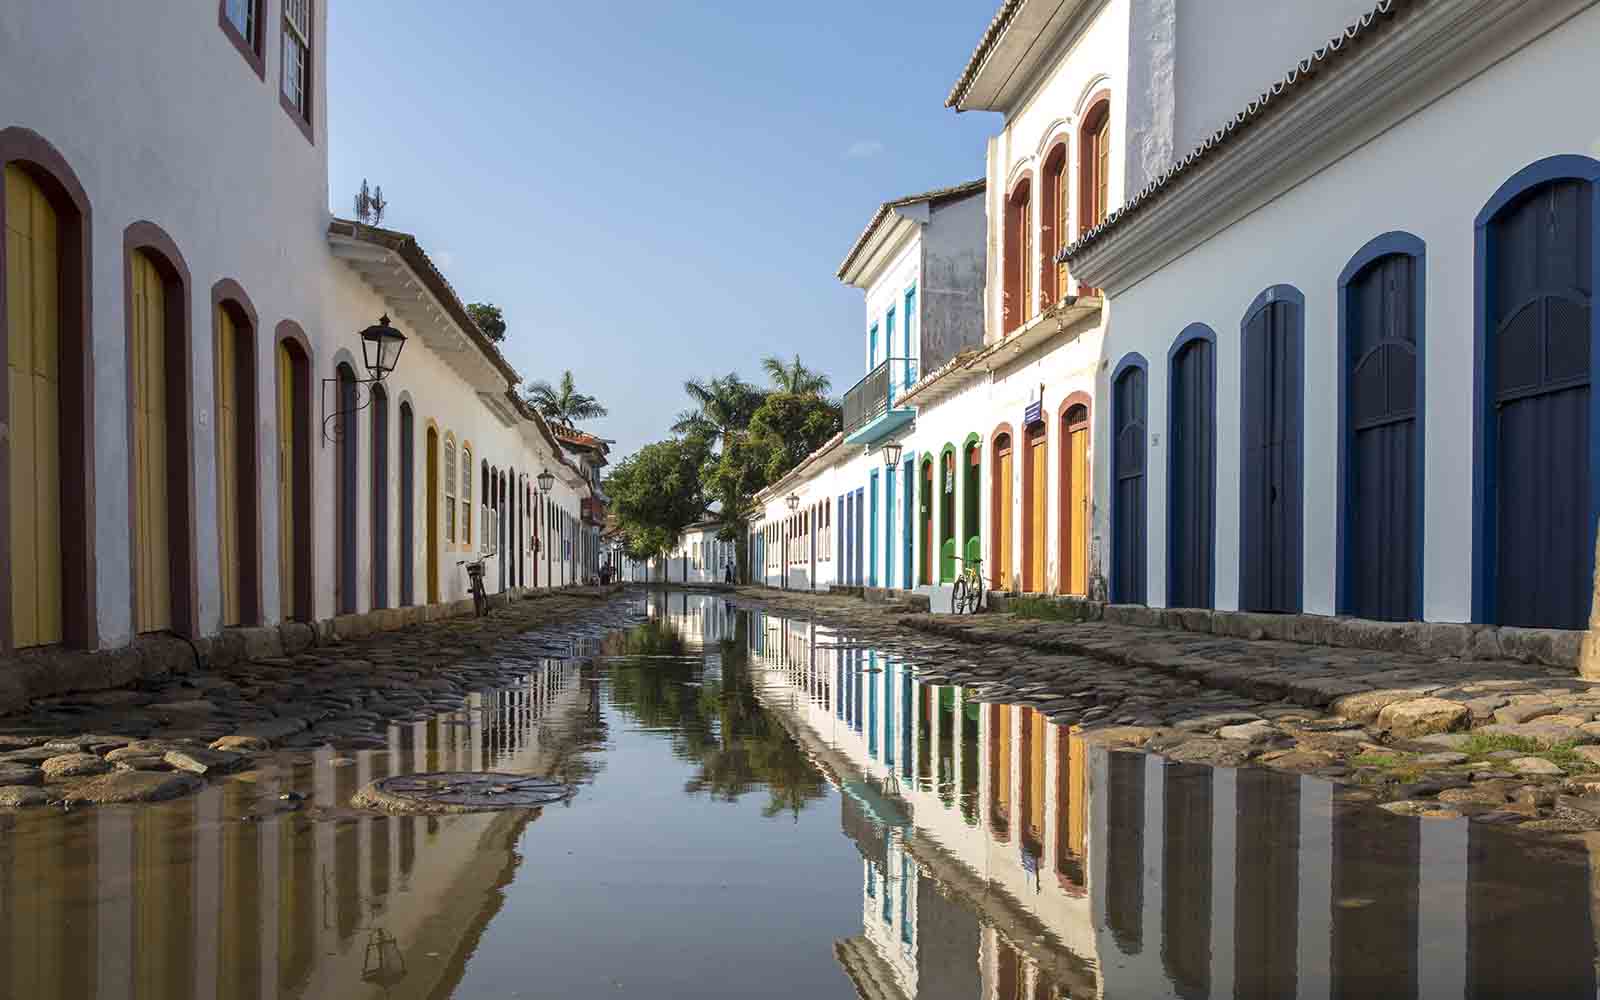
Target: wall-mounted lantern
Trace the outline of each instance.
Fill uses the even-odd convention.
[[[360,332],[359,337],[362,343],[363,363],[369,374],[369,378],[353,380],[358,401],[355,406],[329,413],[323,420],[322,434],[324,442],[338,442],[342,434],[342,424],[336,422],[338,418],[363,409],[373,401],[371,387],[385,380],[395,369],[407,338],[391,325],[388,315],[383,314],[377,323]],[[327,393],[331,384],[336,394],[336,407],[341,402],[338,397],[339,377],[321,379],[323,411],[328,412]],[[364,385],[369,387],[364,401],[359,401],[359,387]],[[330,433],[329,423],[334,424]]]
[[[903,450],[903,446],[897,442],[891,442],[883,447],[882,451],[885,467],[894,467],[899,464]]]
[[[537,477],[537,483],[541,494],[548,496],[553,487],[555,477],[546,467]]]
[[[791,493],[786,499],[787,508],[792,512],[797,511],[800,505],[800,499],[797,494]]]

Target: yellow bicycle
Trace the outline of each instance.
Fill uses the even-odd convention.
[[[982,560],[978,558],[967,560],[957,556],[955,559],[962,564],[962,570],[955,581],[952,600],[952,609],[955,614],[972,614],[982,609],[985,590],[981,573]]]

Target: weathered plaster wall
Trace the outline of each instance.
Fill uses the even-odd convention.
[[[919,304],[922,328],[920,336],[921,372],[934,371],[963,350],[979,346],[983,343],[983,306],[986,263],[984,198],[981,193],[931,206],[930,220],[923,233],[922,288]]]

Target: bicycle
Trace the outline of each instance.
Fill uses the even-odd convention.
[[[465,566],[469,581],[469,588],[472,595],[476,617],[486,617],[489,609],[488,596],[484,587],[484,580],[487,554],[474,561],[470,560],[458,560],[458,565]]]
[[[962,563],[963,567],[954,584],[952,603],[952,609],[955,614],[973,614],[983,608],[985,589],[981,574],[982,559],[977,558],[967,560],[957,556],[956,561]]]

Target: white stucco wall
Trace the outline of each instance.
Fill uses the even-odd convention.
[[[1267,286],[1290,283],[1305,295],[1304,610],[1328,615],[1334,611],[1336,562],[1337,277],[1352,255],[1372,238],[1388,231],[1407,231],[1426,242],[1424,618],[1465,622],[1471,615],[1474,247],[1473,217],[1501,184],[1525,165],[1550,155],[1574,153],[1600,157],[1600,126],[1548,96],[1600,92],[1600,70],[1593,57],[1593,39],[1600,36],[1600,9],[1591,8],[1126,290],[1118,290],[1110,306],[1105,355],[1111,365],[1131,351],[1149,360],[1148,585],[1152,605],[1165,599],[1167,448],[1167,352],[1180,329],[1204,321],[1217,333],[1216,600],[1219,608],[1238,607],[1240,384],[1239,325],[1246,307]],[[1095,475],[1097,503],[1107,505],[1110,440],[1107,424],[1097,420]],[[1483,142],[1483,122],[1495,122],[1495,142]],[[1102,369],[1098,387],[1106,400],[1110,370]]]

